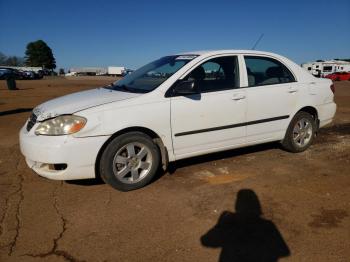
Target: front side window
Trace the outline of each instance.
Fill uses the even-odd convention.
[[[292,73],[280,62],[274,59],[266,57],[249,56],[245,56],[245,61],[248,79],[248,85],[249,87],[269,85],[287,83],[291,82],[295,82],[295,79]]]
[[[239,87],[239,73],[237,60],[237,56],[229,56],[225,57],[219,57],[211,59],[196,67],[190,74],[185,77],[185,80],[194,80],[200,91],[204,93],[209,92],[231,89]]]
[[[146,65],[135,71],[109,86],[105,87],[110,89],[138,93],[146,93],[151,91],[155,89],[186,64],[197,56],[195,55],[178,55],[176,56],[168,56],[161,58]]]

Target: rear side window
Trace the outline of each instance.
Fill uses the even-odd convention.
[[[280,62],[274,59],[265,57],[245,56],[245,60],[248,79],[248,83],[249,87],[269,85],[287,83],[291,82],[295,82],[295,79],[292,73]]]

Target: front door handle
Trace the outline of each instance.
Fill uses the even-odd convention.
[[[242,93],[236,93],[238,94],[234,94],[232,98],[234,100],[241,100],[245,98],[245,95]]]
[[[289,93],[294,93],[298,91],[295,87],[289,87],[288,90]]]

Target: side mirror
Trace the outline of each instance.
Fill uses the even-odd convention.
[[[198,94],[199,92],[198,88],[194,80],[184,80],[186,81],[182,81],[176,84],[173,90],[174,94],[179,95],[185,95]]]

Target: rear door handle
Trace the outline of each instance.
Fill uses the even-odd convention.
[[[289,87],[288,90],[289,93],[294,93],[298,91],[295,87]]]
[[[236,93],[238,94],[234,94],[232,98],[234,100],[241,100],[245,98],[245,95],[242,93]]]

